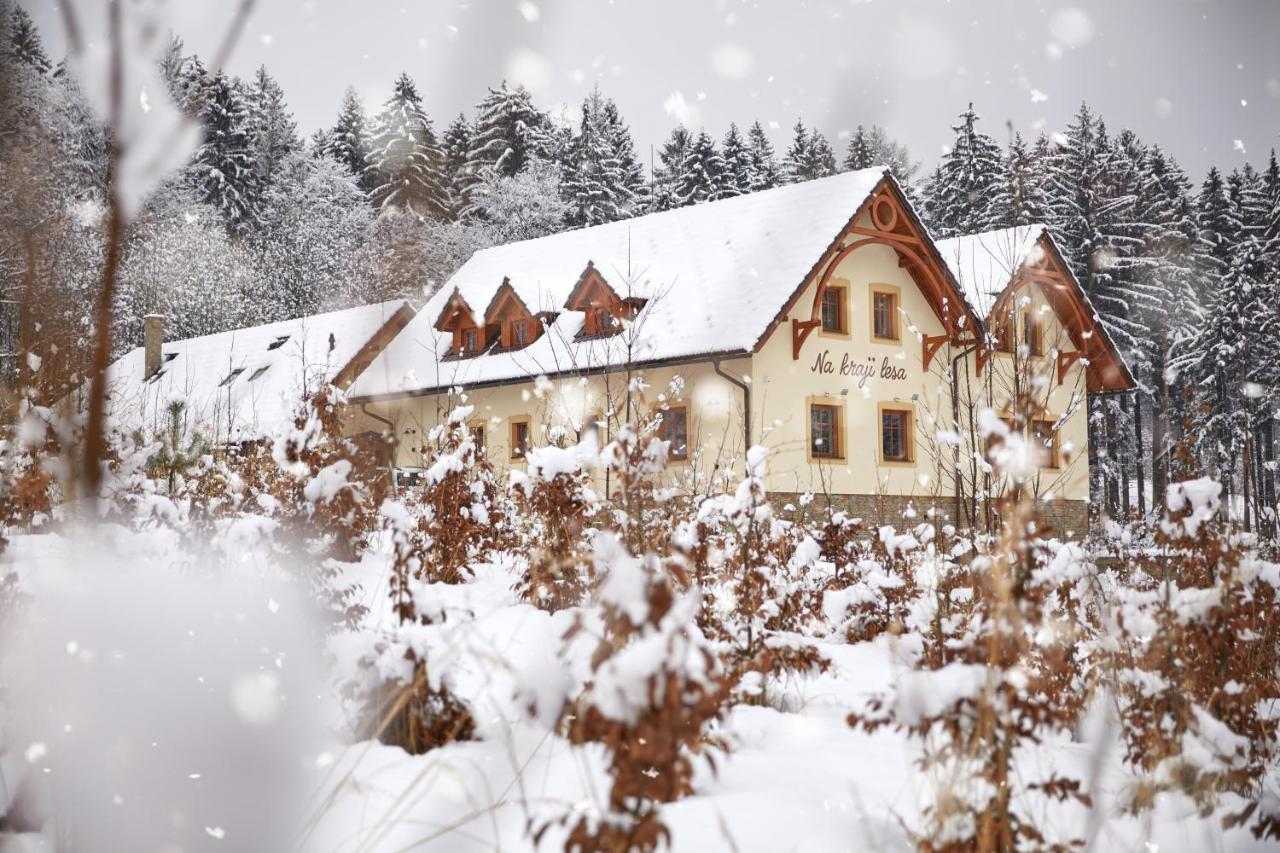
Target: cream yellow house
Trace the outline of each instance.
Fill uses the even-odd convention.
[[[694,494],[738,479],[747,447],[758,443],[770,449],[766,486],[784,500],[809,493],[876,522],[897,523],[909,506],[969,525],[980,522],[1009,472],[1034,482],[1050,520],[1061,528],[1081,530],[1088,496],[1085,396],[1131,387],[1131,377],[1046,232],[1034,227],[934,243],[887,170],[871,169],[490,249],[475,254],[386,347],[350,388],[352,431],[386,431],[396,438],[396,465],[406,470],[421,466],[424,436],[458,405],[472,406],[472,431],[494,464],[519,468],[530,447],[610,437],[625,423],[639,423],[669,441],[672,483]],[[998,435],[1010,427],[1035,451],[1032,464],[992,465],[992,447],[1018,444]]]

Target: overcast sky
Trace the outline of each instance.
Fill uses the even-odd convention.
[[[438,129],[504,78],[524,83],[548,110],[573,109],[595,83],[617,102],[645,158],[678,120],[721,136],[729,122],[763,121],[781,150],[797,117],[818,126],[837,144],[857,124],[879,123],[904,142],[928,170],[951,138],[950,124],[971,99],[987,132],[1005,141],[1007,122],[1026,135],[1061,129],[1085,98],[1115,131],[1127,126],[1171,151],[1197,180],[1210,163],[1230,168],[1248,159],[1261,163],[1280,137],[1280,0],[806,0],[474,0],[470,3],[363,0],[259,0],[227,69],[243,76],[264,63],[280,82],[304,132],[332,124],[344,89],[351,84],[376,108],[401,70],[414,77]],[[233,4],[228,0],[170,0],[174,22],[189,49],[211,57]],[[22,0],[37,21],[54,57],[65,52],[61,16],[50,0]],[[100,33],[102,0],[73,3],[87,33]]]

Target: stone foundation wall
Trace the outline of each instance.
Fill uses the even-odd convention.
[[[899,529],[930,520],[943,524],[955,524],[955,498],[947,497],[849,494],[845,495],[814,495],[812,503],[807,508],[808,513],[843,510],[853,517],[862,519],[869,526],[891,525]],[[1082,539],[1088,532],[1088,505],[1086,501],[1050,500],[1038,502],[1037,519],[1040,529],[1050,531],[1053,538]],[[784,517],[804,512],[798,493],[771,493],[769,498],[775,509]],[[908,521],[907,512],[915,512]]]

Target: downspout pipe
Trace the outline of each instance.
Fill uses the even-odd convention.
[[[751,389],[748,383],[726,372],[722,368],[720,359],[715,359],[711,362],[715,373],[742,390],[744,411],[744,437],[745,443],[744,452],[752,447],[751,424]]]
[[[984,344],[980,336],[974,345],[962,351],[951,359],[951,381],[953,421],[959,435],[959,407],[958,374],[957,364],[962,359],[966,358]],[[960,470],[959,445],[953,451],[954,504],[955,522],[958,528],[961,522],[963,505],[961,490],[962,476]]]

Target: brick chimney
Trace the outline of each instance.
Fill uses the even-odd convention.
[[[162,363],[163,324],[165,316],[157,314],[148,314],[143,319],[144,345],[144,379],[149,379],[160,370]]]

